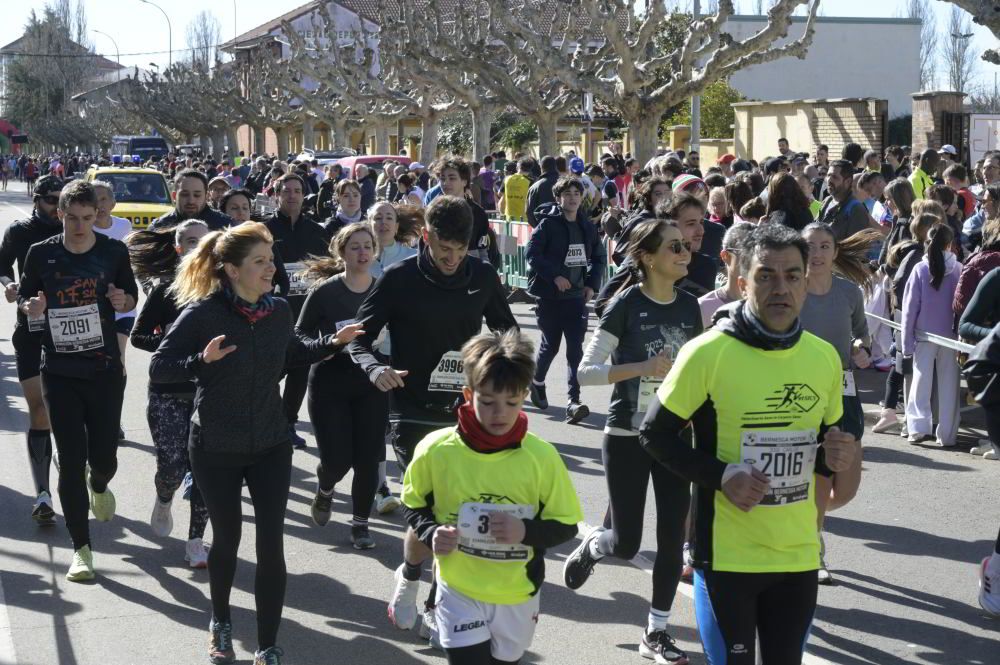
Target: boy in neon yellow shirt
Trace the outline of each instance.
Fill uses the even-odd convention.
[[[418,446],[405,475],[402,499],[408,521],[421,540],[434,551],[437,587],[435,613],[440,642],[452,664],[483,665],[517,663],[532,640],[539,613],[539,589],[544,576],[544,551],[574,538],[583,512],[566,468],[554,446],[527,432],[527,418],[522,409],[534,371],[533,346],[514,329],[501,335],[490,333],[472,338],[461,350],[467,384],[462,391],[467,402],[458,409],[458,426],[430,433]]]

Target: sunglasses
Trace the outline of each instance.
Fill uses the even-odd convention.
[[[691,253],[691,242],[687,241],[674,240],[667,243],[667,247],[673,254],[681,254],[682,250]]]
[[[51,205],[56,205],[59,201],[59,195],[50,195],[41,197],[44,202]]]

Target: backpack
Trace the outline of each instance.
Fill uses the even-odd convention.
[[[963,368],[963,373],[966,379],[970,393],[976,401],[985,408],[1000,408],[1000,323],[992,329],[990,334],[978,343],[970,354]]]

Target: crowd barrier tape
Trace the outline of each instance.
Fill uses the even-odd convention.
[[[942,347],[954,350],[961,353],[970,353],[974,348],[974,346],[963,342],[938,335],[917,330],[916,337],[918,341],[927,341]],[[902,326],[896,322],[877,315],[866,312],[866,316],[870,317],[898,331],[902,331]]]

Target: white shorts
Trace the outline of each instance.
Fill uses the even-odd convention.
[[[498,660],[514,662],[520,659],[532,641],[538,619],[540,593],[521,604],[511,605],[480,602],[451,589],[438,578],[435,611],[441,645],[446,649],[460,648],[490,642],[492,657]]]

